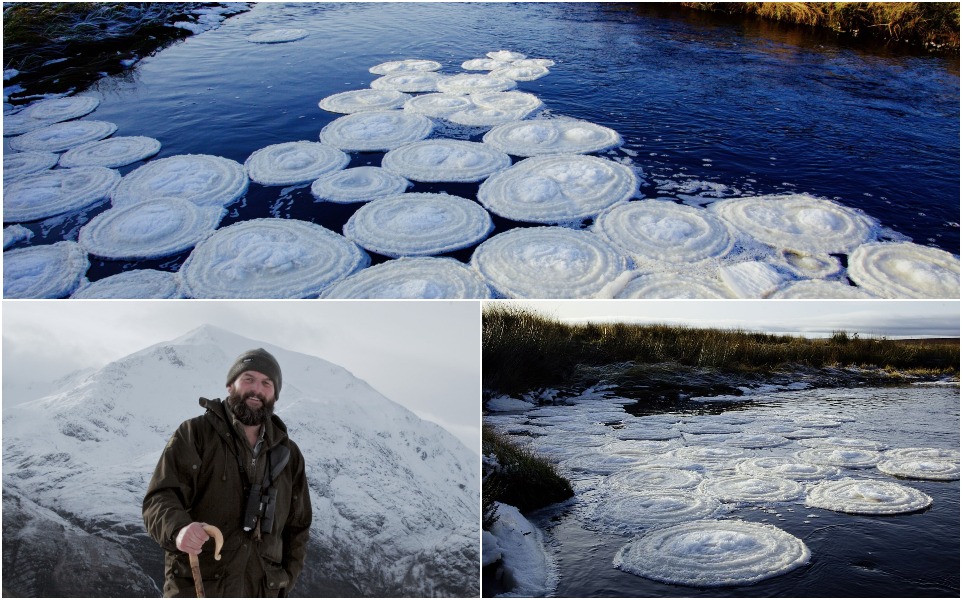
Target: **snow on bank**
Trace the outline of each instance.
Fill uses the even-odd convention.
[[[501,559],[503,572],[501,579],[505,587],[510,588],[498,596],[505,597],[543,597],[549,594],[556,583],[557,577],[554,566],[545,551],[542,532],[512,506],[495,502],[498,518],[489,532],[485,532],[482,538],[483,567],[487,567]]]

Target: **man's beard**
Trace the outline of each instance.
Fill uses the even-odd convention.
[[[249,392],[242,397],[237,393],[231,392],[227,399],[228,406],[236,418],[243,424],[249,426],[255,426],[264,424],[273,414],[274,400],[269,401],[261,394],[254,392]],[[261,406],[257,408],[253,408],[246,403],[247,398],[255,398],[261,401]]]

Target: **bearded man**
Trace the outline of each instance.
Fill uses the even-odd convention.
[[[198,556],[206,595],[214,597],[275,597],[288,595],[303,567],[311,520],[311,507],[303,457],[280,418],[272,413],[282,385],[281,369],[273,356],[261,348],[241,354],[227,372],[227,401],[199,399],[206,412],[181,424],[166,445],[151,480],[142,506],[147,533],[165,550],[164,597],[193,597],[196,592],[188,555]],[[209,537],[202,527],[206,524],[215,525],[225,535],[221,561],[213,560],[213,544],[202,550]]]

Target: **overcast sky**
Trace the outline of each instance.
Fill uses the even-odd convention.
[[[55,379],[84,367],[98,368],[151,345],[176,338],[204,324],[215,325],[236,334],[314,356],[342,366],[392,400],[450,431],[476,453],[480,448],[480,310],[478,302],[391,302],[187,301],[14,301],[3,303],[3,380],[20,383]]]
[[[769,300],[696,301],[659,300],[655,301],[595,301],[514,301],[520,305],[527,306],[543,314],[565,321],[622,321],[675,324],[697,327],[740,329],[770,333],[784,333],[813,337],[824,337],[841,330],[862,336],[897,338],[904,337],[960,337],[960,305],[958,301],[858,300],[775,301]]]

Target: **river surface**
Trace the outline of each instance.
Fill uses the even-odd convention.
[[[106,77],[90,89],[104,100],[87,118],[116,122],[120,134],[156,137],[164,145],[156,158],[191,153],[220,155],[243,163],[252,152],[271,144],[299,140],[317,141],[320,129],[339,116],[319,109],[317,101],[334,93],[368,87],[375,77],[367,69],[386,61],[417,57],[442,62],[444,74],[458,73],[462,62],[502,48],[557,62],[547,77],[519,84],[518,89],[538,95],[548,113],[591,121],[617,130],[625,140],[623,148],[606,156],[641,169],[643,197],[679,199],[698,206],[722,197],[801,191],[861,209],[901,236],[954,253],[959,253],[959,57],[911,56],[875,48],[844,46],[833,38],[801,29],[639,6],[581,3],[378,3],[259,3],[213,30],[189,38],[140,61],[123,76]],[[253,182],[245,198],[233,205],[221,225],[269,216],[311,220],[338,232],[357,206],[314,202],[309,187],[265,187]],[[83,211],[28,224],[35,236],[15,247],[76,239],[79,228],[107,206],[103,203]],[[92,260],[89,280],[136,268],[178,269],[186,253],[160,260],[130,262]],[[246,38],[258,30],[293,27],[308,29],[309,37],[292,43],[252,44]],[[407,191],[444,191],[474,199],[478,184],[421,184]],[[353,153],[350,166],[379,165],[381,153]],[[483,131],[451,128],[443,134],[478,141]],[[495,216],[494,234],[523,225]],[[450,254],[466,262],[474,247]],[[125,174],[143,163],[119,169]]]
[[[611,485],[623,472],[662,466],[678,466],[678,449],[724,449],[731,458],[692,462],[686,468],[707,478],[732,476],[739,461],[763,457],[792,457],[828,438],[797,439],[773,448],[743,449],[731,444],[733,436],[771,431],[803,423],[824,428],[824,435],[873,442],[884,448],[930,447],[959,450],[959,391],[958,386],[800,390],[757,395],[746,401],[706,402],[703,410],[632,416],[622,409],[630,400],[589,392],[572,406],[550,407],[487,418],[500,430],[514,432],[514,438],[549,456],[572,481],[577,495],[566,503],[540,511],[532,519],[544,531],[546,548],[559,574],[554,594],[561,597],[737,596],[774,597],[876,597],[959,596],[959,482],[897,479],[874,468],[843,468],[829,479],[848,478],[893,481],[923,492],[933,499],[931,507],[920,512],[885,516],[852,515],[808,506],[803,501],[725,503],[715,519],[736,519],[773,525],[804,541],[811,553],[810,563],[787,573],[748,586],[701,588],[662,583],[618,570],[611,563],[617,551],[647,528],[622,533],[611,529],[638,516],[626,512],[603,525],[603,504],[613,505],[632,490]],[[656,442],[627,439],[641,436],[629,434],[643,422],[657,428],[656,421],[686,433],[668,441]],[[728,429],[727,434],[689,432]],[[820,480],[804,482],[807,491]]]

